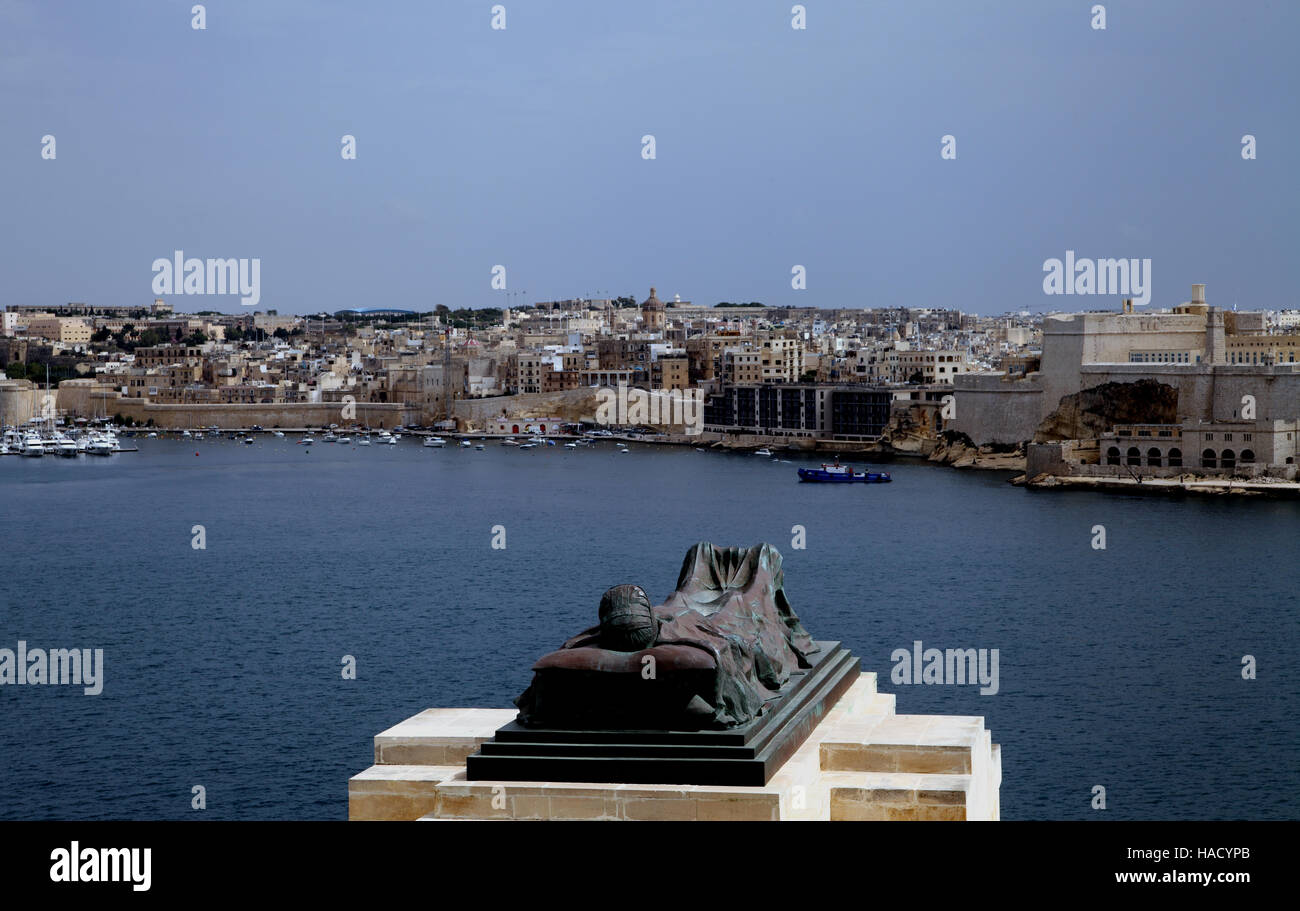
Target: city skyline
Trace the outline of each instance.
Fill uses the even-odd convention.
[[[1182,4],[1107,5],[1106,29],[1093,28],[1088,4],[1005,4],[993,9],[808,4],[805,30],[792,29],[789,6],[666,3],[647,9],[506,4],[506,29],[492,29],[491,4],[399,5],[381,20],[342,6],[207,4],[205,29],[193,29],[189,7],[49,8],[15,1],[0,6],[7,51],[0,73],[0,112],[8,126],[0,155],[7,182],[8,305],[150,304],[156,259],[185,255],[261,261],[261,296],[256,309],[222,294],[166,297],[179,310],[330,312],[356,307],[504,307],[549,300],[643,294],[650,285],[698,304],[759,301],[774,307],[933,307],[983,314],[1119,308],[1120,295],[1065,300],[1043,293],[1044,262],[1075,250],[1080,258],[1150,260],[1151,311],[1182,304],[1190,282],[1207,283],[1218,306],[1276,310],[1298,305],[1289,274],[1289,216],[1300,196],[1283,168],[1298,133],[1287,87],[1299,76],[1286,39],[1300,21],[1296,9]],[[791,288],[793,267],[806,269],[806,290]],[[342,158],[343,136],[355,137],[356,159]],[[1255,137],[1257,158],[1242,158],[1245,135]],[[655,136],[655,158],[643,158],[645,135]],[[505,267],[505,290],[493,287],[495,266]]]

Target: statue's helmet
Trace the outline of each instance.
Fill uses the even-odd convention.
[[[654,616],[648,596],[640,586],[629,584],[614,586],[603,594],[599,608],[600,642],[602,647],[618,651],[637,651],[652,646],[658,633],[658,622]]]

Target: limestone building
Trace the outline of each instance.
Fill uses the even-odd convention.
[[[651,287],[649,297],[640,305],[645,329],[649,331],[662,332],[665,326],[665,304],[657,298],[656,289]]]
[[[1057,315],[1043,319],[1040,370],[1018,378],[1006,372],[959,375],[954,382],[956,414],[949,426],[970,436],[977,443],[1010,443],[1031,440],[1044,419],[1058,411],[1066,397],[1110,383],[1132,383],[1149,378],[1174,389],[1177,397],[1177,421],[1184,434],[1225,432],[1216,425],[1245,421],[1293,422],[1300,417],[1300,364],[1289,361],[1292,347],[1287,336],[1227,335],[1225,313],[1205,303],[1205,285],[1193,285],[1192,300],[1166,313],[1137,313],[1127,301],[1122,311]],[[1213,449],[1218,463],[1223,459],[1218,447],[1198,444],[1195,450],[1179,447],[1188,466],[1197,464],[1189,454]],[[1253,454],[1285,452],[1285,447],[1253,447]],[[1240,459],[1240,447],[1233,447],[1233,459]],[[1125,459],[1130,445],[1119,446]]]

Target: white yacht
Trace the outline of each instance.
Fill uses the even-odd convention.
[[[303,437],[298,441],[298,445],[304,445],[309,446],[313,444],[315,439],[309,434]]]
[[[378,444],[395,445],[398,440],[386,430],[379,430],[377,437]]]
[[[441,448],[445,446],[445,441],[442,437],[432,436],[425,439],[423,443],[423,446],[431,448]]]
[[[329,443],[336,442],[338,438],[332,430],[329,430],[322,438],[322,442]]]
[[[368,446],[372,445],[371,438],[367,435],[362,435],[357,441],[357,446]]]
[[[86,452],[90,455],[107,456],[112,455],[115,450],[114,443],[107,435],[99,433],[92,433],[87,441]]]
[[[469,448],[473,445],[472,441],[463,438],[460,442],[460,446],[463,448]]]
[[[29,431],[23,436],[22,447],[22,455],[29,457],[39,457],[43,456],[45,451],[39,434],[34,431]]]

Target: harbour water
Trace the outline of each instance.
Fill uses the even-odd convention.
[[[105,681],[97,697],[70,686],[0,686],[0,819],[341,819],[347,816],[347,778],[372,762],[372,735],[428,706],[506,707],[528,682],[532,660],[594,621],[600,594],[613,583],[638,582],[658,601],[672,590],[686,548],[700,539],[733,546],[769,541],[783,553],[789,600],[816,638],[844,640],[897,698],[899,712],[982,715],[1003,751],[1002,812],[1006,819],[1176,819],[1295,818],[1295,757],[1300,738],[1300,618],[1296,534],[1300,503],[1033,493],[1008,486],[1005,476],[894,462],[890,485],[797,484],[796,467],[820,462],[636,445],[622,454],[608,441],[588,449],[424,448],[410,438],[395,446],[300,445],[267,436],[250,446],[222,440],[140,439],[140,451],[104,459],[0,459],[4,528],[0,648],[103,648]],[[890,681],[893,652],[923,647],[999,649],[998,693],[981,696],[978,685],[896,685]],[[1246,654],[1258,662],[1257,680],[1241,677]],[[1106,787],[1106,811],[1091,808],[1096,785]],[[195,785],[205,788],[206,810],[190,808]],[[343,656],[356,658],[356,680],[343,679]],[[1106,549],[1095,549],[1096,526],[1105,526]]]

